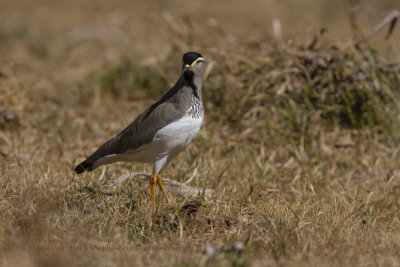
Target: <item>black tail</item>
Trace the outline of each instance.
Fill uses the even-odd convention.
[[[92,164],[88,163],[86,160],[84,161],[75,167],[74,171],[78,174],[80,174],[84,172],[85,171],[92,171],[93,169],[93,168]]]

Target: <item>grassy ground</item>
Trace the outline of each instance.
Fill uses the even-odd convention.
[[[243,3],[239,1],[206,2],[172,1],[169,5],[159,0],[147,5],[124,1],[21,1],[2,1],[0,35],[0,257],[3,266],[150,266],[183,266],[200,265],[227,266],[324,265],[397,266],[400,253],[400,176],[399,121],[400,75],[399,32],[397,27],[390,40],[384,40],[382,32],[358,49],[350,43],[359,30],[349,27],[348,12],[356,3],[337,1],[334,6],[308,1],[292,1],[285,6],[276,1]],[[150,167],[142,164],[114,164],[78,177],[72,172],[74,165],[133,120],[141,111],[163,94],[179,75],[181,54],[189,50],[198,50],[207,58],[209,74],[204,85],[206,117],[203,127],[191,146],[175,160],[165,172],[164,176],[183,182],[191,178],[190,186],[215,189],[218,202],[210,203],[201,197],[188,199],[172,194],[181,211],[166,206],[160,194],[158,214],[151,214],[148,180],[129,180],[117,195],[103,195],[100,176],[112,179],[132,171],[151,171]],[[355,12],[358,29],[365,32],[398,4],[393,1],[364,1]],[[283,40],[275,23],[275,32],[272,28],[272,19],[280,19]],[[321,27],[326,27],[329,33],[319,34]],[[296,14],[287,10],[289,5],[296,10]]]

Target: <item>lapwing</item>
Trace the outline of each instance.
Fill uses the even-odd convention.
[[[153,210],[156,208],[155,193],[156,183],[159,186],[168,204],[172,204],[161,181],[161,172],[170,162],[175,157],[189,145],[200,129],[203,121],[204,113],[204,108],[202,98],[202,85],[205,68],[205,61],[201,54],[194,52],[188,52],[183,55],[182,73],[174,86],[158,101],[149,107],[142,113],[129,125],[117,135],[106,142],[101,146],[90,156],[75,167],[75,173],[80,174],[86,171],[91,171],[103,165],[119,162],[140,162],[153,164],[153,170],[150,178],[150,182]]]

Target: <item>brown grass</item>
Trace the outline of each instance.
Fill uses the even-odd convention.
[[[321,12],[309,11],[314,1],[306,1],[300,12],[310,12],[307,20],[322,21],[320,13],[329,14],[323,24],[328,27],[328,33],[318,37],[316,45],[309,46],[321,26],[306,29],[307,35],[295,35],[299,18],[291,18],[275,1],[266,6],[252,1],[247,5],[234,1],[228,11],[225,4],[212,4],[209,16],[206,4],[173,2],[167,7],[160,2],[146,6],[121,1],[117,5],[101,0],[96,8],[91,1],[32,4],[30,0],[7,4],[0,15],[6,18],[0,28],[0,132],[0,257],[4,266],[98,265],[103,266],[185,266],[209,264],[213,266],[325,265],[397,266],[400,253],[400,184],[398,136],[399,123],[398,106],[400,82],[398,33],[376,45],[378,51],[372,50],[375,40],[356,49],[349,41],[351,29],[341,21],[347,2],[340,2],[337,13],[330,14],[331,6],[320,5]],[[203,87],[207,111],[205,124],[191,146],[174,161],[164,175],[182,182],[194,175],[191,186],[216,189],[218,202],[172,196],[181,209],[167,207],[159,194],[159,211],[152,216],[148,182],[144,180],[128,180],[118,195],[101,194],[103,188],[98,178],[103,174],[111,179],[132,171],[149,171],[151,167],[140,164],[115,164],[78,177],[72,172],[73,166],[109,137],[117,133],[166,90],[179,74],[180,55],[187,50],[200,50],[212,68]],[[260,25],[270,25],[274,16],[280,17],[284,27],[292,20],[293,28],[283,27],[284,41],[276,40],[272,31],[263,29]],[[366,2],[359,12],[360,29],[372,26],[364,19],[373,2]],[[381,2],[375,14],[382,14],[385,7],[392,8],[391,1]],[[268,7],[267,17],[260,9]],[[230,24],[229,15],[236,18]]]

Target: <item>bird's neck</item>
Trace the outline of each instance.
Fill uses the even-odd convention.
[[[203,118],[204,112],[204,108],[202,100],[202,77],[199,77],[188,76],[184,77],[185,82],[188,86],[189,91],[190,95],[190,103],[188,107],[187,108],[187,113],[190,117],[198,119]]]
[[[189,78],[185,78],[185,82],[190,86],[192,90],[192,94],[201,101],[202,101],[202,84],[203,80],[202,77],[191,77]]]

